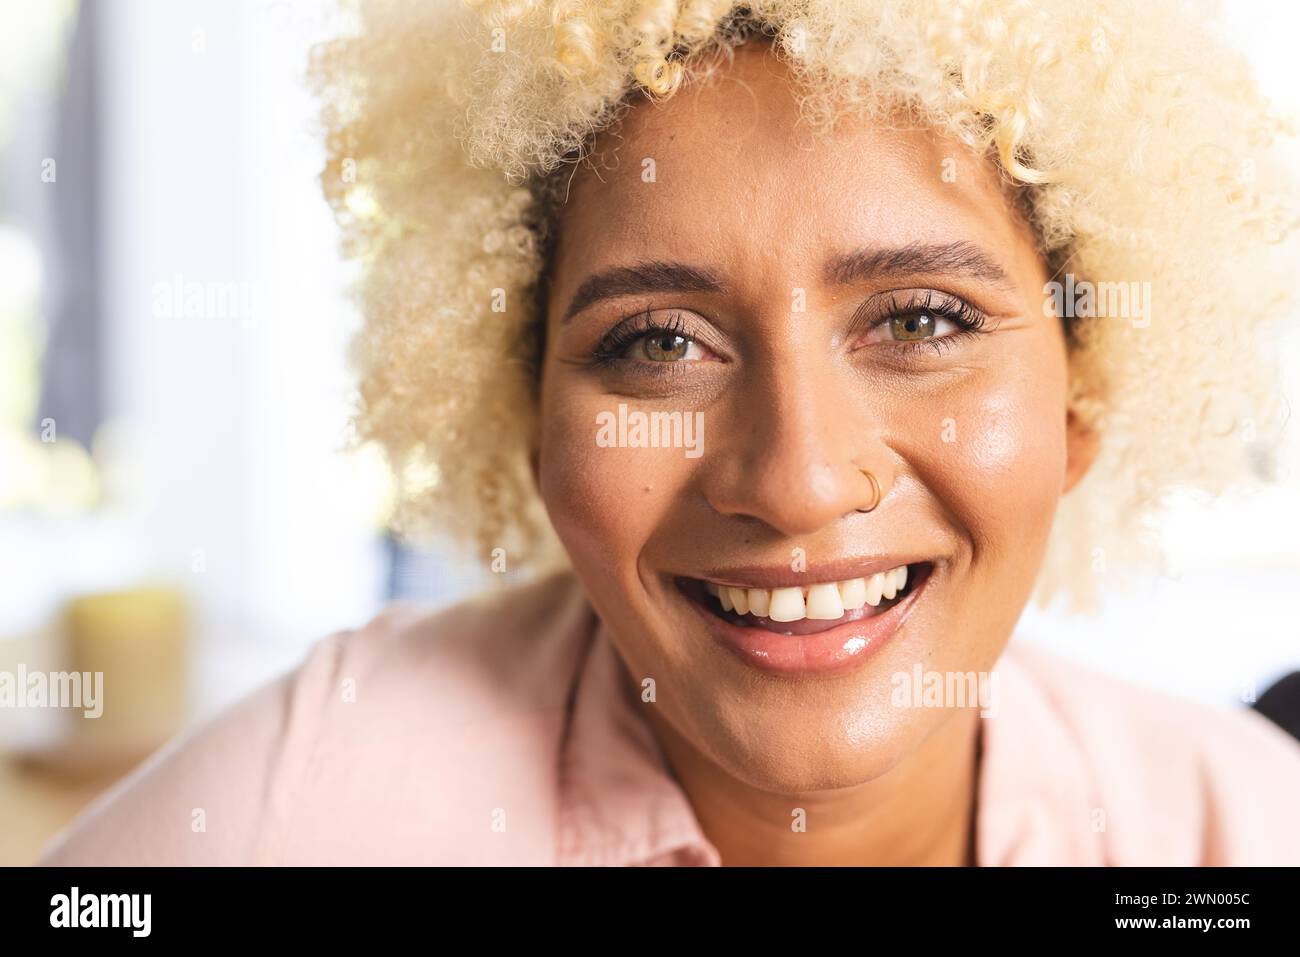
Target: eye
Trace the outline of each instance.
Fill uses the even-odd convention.
[[[884,326],[895,341],[912,341],[934,337],[940,334],[940,330],[948,326],[956,328],[955,323],[950,319],[925,312],[915,312],[910,314],[891,316]]]
[[[593,359],[597,364],[609,366],[619,363],[640,364],[647,367],[651,364],[667,365],[716,359],[716,355],[691,334],[693,323],[680,312],[659,317],[648,311],[628,317],[608,332],[593,350]]]
[[[663,331],[648,334],[641,339],[641,350],[648,359],[658,362],[674,362],[688,359],[697,360],[703,357],[703,351],[699,345],[687,337],[670,331]]]
[[[980,334],[986,322],[984,314],[963,300],[950,295],[927,291],[919,294],[891,294],[887,300],[864,303],[863,316],[870,324],[862,344],[899,350],[922,348],[941,353],[952,347],[964,338]]]

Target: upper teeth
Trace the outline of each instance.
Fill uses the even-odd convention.
[[[878,606],[882,600],[892,599],[906,586],[908,566],[903,565],[868,577],[796,587],[785,587],[772,589],[736,587],[705,582],[706,590],[720,601],[724,610],[770,618],[774,621],[787,622],[809,619],[832,620],[840,618],[849,610],[861,609],[864,605]]]

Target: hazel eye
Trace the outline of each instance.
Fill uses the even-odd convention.
[[[862,343],[904,351],[918,347],[935,350],[936,355],[955,347],[961,340],[981,334],[987,318],[981,311],[958,297],[932,290],[891,293],[884,301],[877,299],[868,300],[861,308],[865,316],[874,313],[877,317],[871,323]]]
[[[930,338],[936,335],[939,323],[947,321],[944,317],[937,317],[925,311],[891,317],[888,323],[889,331],[893,339],[897,341],[912,341]]]
[[[592,359],[599,366],[612,367],[622,364],[625,372],[631,375],[649,371],[664,372],[663,368],[652,370],[651,366],[694,365],[703,361],[717,361],[720,357],[693,334],[695,329],[704,329],[705,321],[683,311],[673,311],[661,317],[650,309],[627,317],[606,333],[593,350]]]
[[[697,359],[701,350],[693,340],[673,332],[664,331],[648,335],[642,341],[642,351],[648,359],[658,362],[675,362],[690,358]]]

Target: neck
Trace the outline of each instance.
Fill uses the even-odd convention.
[[[979,717],[975,709],[953,709],[915,751],[883,776],[853,787],[794,795],[765,792],[741,782],[704,756],[657,717],[650,724],[673,773],[687,795],[704,832],[719,853],[724,866],[962,866],[975,865],[974,828],[978,781]],[[793,808],[804,809],[804,829],[794,826]]]

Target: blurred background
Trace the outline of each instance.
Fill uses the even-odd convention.
[[[310,643],[337,629],[362,625],[387,600],[406,597],[440,605],[484,586],[488,576],[446,550],[412,551],[388,534],[394,483],[373,449],[346,452],[350,387],[344,349],[358,317],[342,295],[348,276],[316,178],[323,162],[303,73],[310,44],[348,30],[348,19],[331,4],[312,0],[0,0],[0,672],[104,671],[113,705],[94,721],[61,709],[0,706],[0,865],[29,863],[49,837],[93,797],[174,734],[296,664]],[[1282,676],[1300,669],[1300,623],[1291,604],[1300,582],[1300,441],[1293,427],[1270,488],[1215,501],[1179,500],[1163,528],[1172,567],[1104,605],[1099,617],[1071,619],[1058,609],[1026,611],[1021,634],[1094,666],[1208,702],[1249,707]],[[1300,113],[1300,88],[1290,68],[1300,12],[1289,4],[1235,0],[1222,28],[1253,59],[1262,83],[1284,108]],[[1300,394],[1300,338],[1295,323],[1280,344],[1292,405]]]

